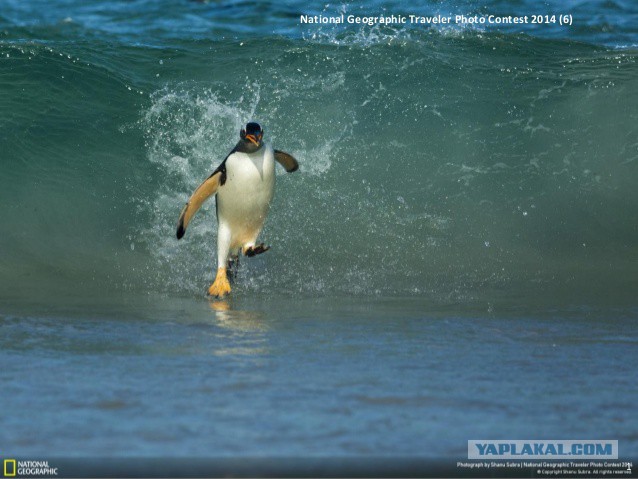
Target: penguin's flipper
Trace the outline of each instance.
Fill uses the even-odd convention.
[[[182,238],[190,221],[201,206],[208,198],[216,193],[222,181],[223,171],[216,171],[196,189],[184,207],[180,215],[178,223],[176,235],[178,240]]]
[[[274,150],[274,154],[275,160],[281,164],[286,170],[286,171],[290,173],[298,170],[299,166],[298,162],[294,157],[289,154],[279,150]]]

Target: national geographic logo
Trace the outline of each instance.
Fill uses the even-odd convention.
[[[4,461],[4,477],[15,477],[16,475],[16,460],[14,459],[7,459],[5,460]]]
[[[18,461],[14,459],[5,459],[3,471],[5,477],[27,477],[50,476],[58,476],[58,468],[50,466],[48,461],[31,461],[33,460]]]

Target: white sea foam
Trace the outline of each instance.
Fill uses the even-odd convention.
[[[194,189],[208,176],[235,144],[240,129],[246,121],[258,115],[268,135],[273,120],[260,109],[261,89],[257,83],[250,83],[243,89],[245,95],[235,99],[227,99],[211,89],[202,90],[188,85],[162,89],[151,96],[152,102],[139,122],[145,132],[148,158],[159,170],[163,181],[155,186],[154,196],[140,203],[142,212],[150,216],[150,226],[142,231],[135,241],[144,243],[157,262],[171,272],[171,291],[199,292],[210,278],[215,265],[216,223],[214,217],[215,199],[208,201],[192,222],[184,239],[178,243],[175,237],[176,222],[181,209]],[[333,138],[327,138],[318,144],[307,145],[287,150],[301,161],[301,167],[295,178],[319,176],[329,171],[340,140],[349,129],[345,128]],[[291,79],[289,91],[309,88]],[[257,287],[258,281],[244,277],[247,287]],[[342,75],[332,75],[335,84],[343,81]],[[267,140],[277,145],[278,137],[274,134]],[[286,175],[284,171],[278,168],[278,175]],[[312,289],[320,286],[308,286]]]

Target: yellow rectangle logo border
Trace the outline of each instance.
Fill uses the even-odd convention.
[[[4,462],[4,477],[15,477],[16,475],[16,460],[14,459],[5,459]],[[11,473],[8,472],[8,464],[12,464],[13,468],[13,472]]]

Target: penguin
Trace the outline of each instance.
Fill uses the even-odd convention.
[[[178,240],[183,237],[192,218],[204,202],[212,196],[216,195],[216,209],[218,225],[217,246],[217,273],[214,281],[208,290],[209,295],[221,298],[232,292],[227,273],[233,263],[237,262],[240,254],[250,257],[266,252],[270,247],[261,243],[257,244],[257,238],[263,227],[274,194],[275,174],[275,160],[291,173],[298,170],[299,164],[293,156],[280,150],[274,150],[271,145],[263,141],[263,129],[257,122],[249,122],[241,129],[239,141],[217,168],[193,193],[181,212],[178,222],[176,236]]]

